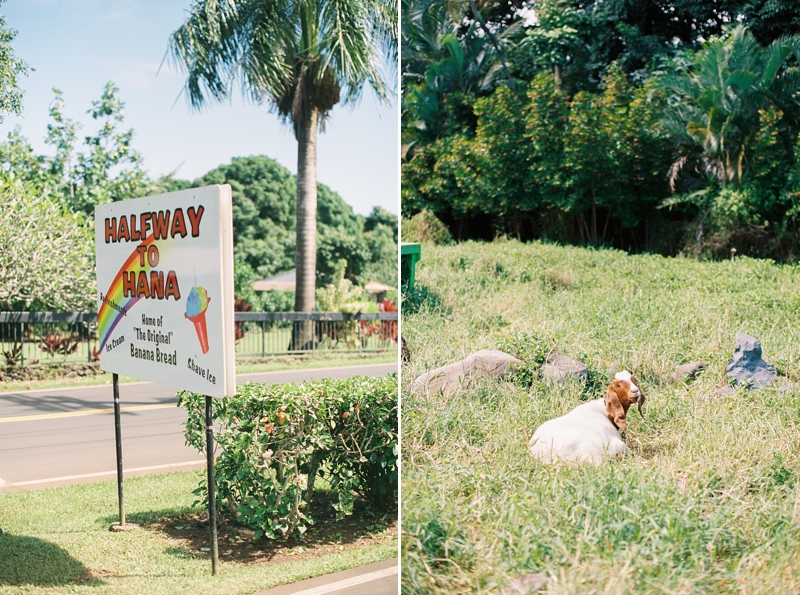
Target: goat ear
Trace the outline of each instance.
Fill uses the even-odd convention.
[[[615,387],[619,386],[619,384],[615,382],[609,386],[605,396],[605,404],[609,419],[614,423],[619,430],[622,431],[627,427],[626,414],[625,410],[617,393]]]
[[[642,390],[640,385],[634,375],[630,377],[632,381],[639,389],[640,393],[639,400],[637,404],[637,408],[641,416],[644,420],[643,410],[642,412],[642,406],[645,402],[646,398]]]

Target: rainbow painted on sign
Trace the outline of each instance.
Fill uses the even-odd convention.
[[[181,299],[175,272],[170,270],[165,276],[164,272],[155,270],[161,254],[174,243],[169,238],[156,241],[152,233],[138,245],[122,265],[105,294],[101,294],[102,305],[98,314],[98,333],[101,340],[98,353],[102,353],[113,331],[121,320],[141,298],[163,299],[168,298]]]
[[[113,216],[104,219],[103,232],[106,244],[136,241],[140,241],[115,276],[105,295],[101,294],[101,305],[98,315],[98,322],[100,343],[99,354],[104,350],[111,334],[122,318],[126,316],[131,307],[142,298],[165,300],[169,299],[180,300],[181,296],[175,271],[171,270],[165,273],[155,269],[159,262],[161,252],[169,248],[176,237],[183,238],[190,234],[193,239],[200,236],[200,225],[205,209],[203,205],[187,207],[185,216],[182,207],[174,210],[146,211],[136,214]]]

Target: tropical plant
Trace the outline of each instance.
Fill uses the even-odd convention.
[[[662,122],[663,126],[679,140],[700,150],[706,169],[723,184],[741,185],[748,147],[759,129],[759,111],[771,105],[777,106],[794,125],[800,124],[800,104],[795,96],[800,89],[800,71],[796,64],[789,64],[790,57],[800,58],[800,36],[783,37],[762,48],[746,27],[737,24],[722,37],[711,39],[675,73],[661,77],[660,84],[671,96]]]
[[[341,312],[351,314],[377,311],[376,306],[365,298],[366,292],[362,287],[355,285],[345,276],[346,262],[341,260],[339,266],[333,276],[333,281],[325,286],[316,290],[316,303],[319,310],[323,312]],[[360,338],[359,331],[359,322],[355,320],[344,320],[334,327],[326,327],[322,321],[317,328],[317,334],[320,342],[328,340],[332,349],[339,343],[354,349],[358,347]]]
[[[446,3],[428,0],[405,0],[403,7],[403,132],[403,157],[410,160],[416,144],[432,142],[436,139],[475,128],[472,105],[479,93],[491,91],[494,81],[496,54],[486,36],[482,35],[474,22],[462,27],[453,17]]]
[[[267,101],[285,121],[291,122],[298,142],[296,280],[295,311],[313,311],[316,267],[316,213],[317,209],[316,156],[317,133],[332,109],[342,99],[351,105],[358,100],[365,84],[370,84],[380,99],[388,99],[390,91],[381,72],[381,55],[384,50],[397,51],[397,0],[197,0],[193,4],[183,25],[171,35],[170,46],[173,59],[189,73],[185,88],[191,105],[198,109],[212,99],[221,100],[228,97],[237,77],[244,92],[257,102]],[[291,347],[303,346],[311,337],[313,328],[303,323],[294,328]]]
[[[342,260],[334,276],[334,282],[316,290],[316,301],[321,312],[340,312],[352,314],[377,310],[371,302],[364,298],[364,289],[356,285],[344,276],[346,264]]]

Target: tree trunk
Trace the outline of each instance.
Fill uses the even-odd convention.
[[[304,116],[297,129],[298,148],[297,198],[296,221],[296,283],[295,312],[310,312],[314,310],[315,300],[317,187],[316,172],[317,136],[319,113],[315,108]],[[308,320],[295,322],[290,346],[290,350],[312,350],[314,346],[313,321]]]

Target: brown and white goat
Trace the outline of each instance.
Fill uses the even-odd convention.
[[[603,398],[584,403],[565,415],[546,422],[539,426],[528,443],[528,447],[535,458],[550,463],[560,460],[566,462],[600,464],[606,457],[620,454],[627,448],[619,433],[627,428],[626,416],[631,405],[636,404],[640,414],[643,418],[642,408],[645,398],[635,377],[625,370],[616,374],[614,381],[610,384]]]

